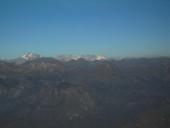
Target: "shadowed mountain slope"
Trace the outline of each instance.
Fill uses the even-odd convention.
[[[97,61],[91,62],[81,59],[64,63],[51,58],[39,58],[39,59],[28,61],[20,65],[13,64],[8,62],[0,61],[0,127],[3,128],[78,128],[152,128],[150,127],[159,128],[168,128],[170,125],[170,62],[169,58],[142,59],[114,61]]]

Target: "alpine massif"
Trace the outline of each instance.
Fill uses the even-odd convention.
[[[65,60],[65,57],[59,56],[63,61],[59,61],[60,59],[41,57],[36,54],[29,53],[20,57],[23,61],[17,64],[12,62],[0,61],[0,127],[3,128],[169,128],[170,124],[170,58],[144,58],[136,59],[108,60],[101,57],[102,61],[95,56],[87,56],[74,59]]]

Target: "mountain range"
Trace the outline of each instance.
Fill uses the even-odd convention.
[[[3,128],[169,128],[170,124],[170,58],[163,57],[159,58],[144,58],[113,60],[98,60],[90,61],[83,58],[68,60],[70,61],[60,61],[59,59],[53,58],[41,57],[37,55],[28,54],[20,57],[26,60],[25,62],[18,64],[0,60],[0,127]]]
[[[92,55],[88,54],[86,55],[81,55],[83,56],[75,55],[59,55],[55,57],[53,57],[53,58],[60,61],[68,61],[73,60],[84,59],[88,61],[103,60],[109,59],[108,58],[108,57],[97,55]],[[44,58],[42,57],[38,54],[29,52],[25,54],[20,56],[20,57],[17,58],[12,60],[12,62],[16,63],[17,64],[21,64],[25,62],[30,60],[34,60],[40,58]]]

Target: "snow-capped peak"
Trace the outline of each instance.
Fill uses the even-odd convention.
[[[96,56],[96,60],[106,60],[107,58],[108,57],[102,56]]]
[[[60,55],[56,57],[57,60],[64,61],[77,60],[81,58],[86,60],[89,61],[101,60],[105,60],[108,58],[104,56],[102,56],[96,55],[98,56],[94,55],[90,55],[88,54],[86,55],[79,56],[77,55],[70,55],[66,56],[64,55]]]
[[[27,60],[31,60],[35,59],[40,58],[40,55],[33,53],[29,52],[21,56],[21,58]]]
[[[76,55],[60,55],[56,57],[57,60],[64,61],[77,60],[81,58],[80,56]]]

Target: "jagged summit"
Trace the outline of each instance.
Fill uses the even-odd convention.
[[[106,60],[107,58],[108,57],[97,55],[92,55],[88,54],[86,55],[81,55],[83,56],[75,55],[67,55],[69,56],[64,55],[60,55],[56,57],[57,60],[64,61],[77,60],[81,58],[86,60],[89,61],[102,60]]]
[[[91,54],[83,55],[74,55],[70,54],[72,55],[59,55],[55,57],[52,57],[55,59],[61,61],[65,61],[63,62],[67,61],[76,60],[83,58],[82,59],[89,61],[102,60],[104,60],[109,59],[105,56],[97,55],[89,55]],[[25,54],[20,56],[20,57],[17,58],[13,60],[14,63],[21,64],[27,61],[31,60],[35,60],[40,58],[42,57],[38,54],[30,52],[29,52]]]
[[[31,60],[35,59],[40,58],[40,55],[33,53],[29,52],[21,56],[21,58],[27,60]]]
[[[21,64],[25,62],[30,60],[34,60],[40,58],[40,55],[39,55],[35,53],[33,53],[29,52],[25,54],[20,56],[20,57],[17,58],[12,61],[17,64]]]

